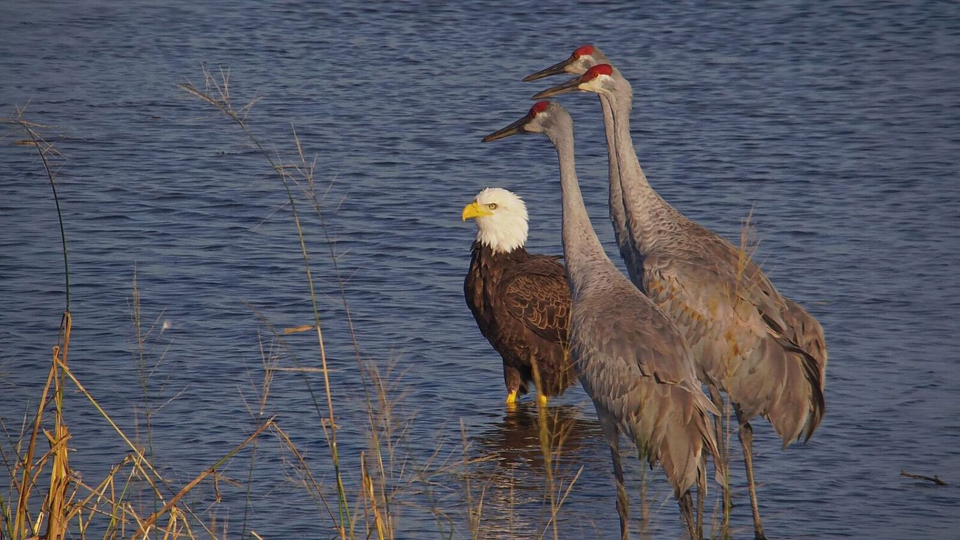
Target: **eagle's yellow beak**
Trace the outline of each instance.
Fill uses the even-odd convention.
[[[488,209],[485,205],[479,205],[476,200],[465,206],[462,212],[462,221],[468,220],[466,219],[483,217],[493,215],[493,212]]]

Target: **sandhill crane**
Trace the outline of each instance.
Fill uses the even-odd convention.
[[[484,142],[522,133],[543,133],[554,143],[559,158],[562,200],[562,237],[572,304],[570,339],[571,353],[582,385],[594,403],[601,426],[610,446],[617,486],[617,506],[620,517],[622,539],[628,537],[628,502],[619,456],[619,434],[624,431],[651,465],[661,461],[692,538],[698,537],[690,489],[696,482],[705,487],[705,450],[716,457],[718,451],[707,412],[719,413],[703,393],[696,376],[692,355],[680,333],[669,319],[622,274],[607,257],[589,220],[576,177],[572,118],[557,103],[539,102],[520,120],[484,138]]]
[[[570,296],[563,265],[553,256],[529,254],[524,247],[528,231],[528,218],[525,204],[516,194],[501,188],[485,188],[462,211],[462,220],[475,219],[478,233],[472,247],[471,263],[464,282],[465,299],[482,333],[502,358],[508,405],[514,405],[519,395],[525,394],[531,381],[538,386],[538,398],[545,404],[548,396],[557,396],[576,381],[567,350],[569,326]]]
[[[637,281],[639,274],[634,277],[633,270],[642,266],[632,259],[634,252],[631,245],[622,198],[619,169],[615,147],[615,134],[611,106],[607,97],[601,94],[599,96],[603,116],[608,155],[609,185],[609,215],[613,226],[618,247],[632,280]],[[593,66],[610,62],[600,49],[592,45],[584,45],[574,50],[568,59],[526,77],[522,81],[528,82],[555,75],[564,74],[581,75]]]
[[[757,539],[765,538],[757,501],[752,458],[752,419],[758,416],[768,418],[786,447],[806,431],[808,441],[822,420],[825,408],[824,388],[827,354],[821,325],[796,303],[782,297],[762,271],[745,253],[713,232],[686,218],[658,195],[649,184],[639,164],[630,136],[629,117],[632,101],[632,87],[610,64],[599,64],[577,78],[537,94],[537,99],[574,91],[594,92],[607,97],[612,108],[620,185],[632,255],[627,264],[641,263],[631,271],[637,286],[674,321],[693,350],[701,380],[709,386],[712,399],[719,409],[723,403],[718,389],[725,390],[739,420],[739,437],[742,445]],[[723,433],[721,417],[717,427]],[[728,485],[723,496],[729,499]]]

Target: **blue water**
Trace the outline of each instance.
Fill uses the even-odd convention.
[[[232,5],[82,2],[59,5],[5,2],[0,19],[0,108],[6,117],[18,106],[60,150],[58,184],[70,253],[73,329],[69,365],[125,432],[147,444],[132,307],[134,272],[139,282],[146,339],[150,405],[155,463],[178,489],[250,433],[270,332],[259,317],[279,328],[308,324],[313,318],[297,238],[282,185],[242,131],[175,85],[203,82],[202,65],[229,73],[231,95],[239,105],[261,96],[249,115],[250,127],[272,155],[295,160],[291,124],[317,167],[316,177],[363,357],[388,379],[394,400],[396,518],[401,538],[435,537],[453,525],[456,537],[468,537],[460,422],[469,448],[474,503],[484,489],[482,528],[486,537],[530,536],[547,523],[542,501],[545,473],[531,406],[507,413],[499,359],[480,335],[461,297],[474,226],[460,223],[459,211],[483,186],[503,186],[524,196],[531,213],[530,251],[560,253],[557,160],[547,141],[534,137],[481,146],[478,139],[523,115],[541,84],[522,84],[521,77],[560,60],[581,43],[598,43],[635,86],[633,136],[653,187],[684,213],[734,240],[751,210],[761,241],[757,257],[782,292],[804,304],[824,324],[830,352],[826,418],[811,443],[781,451],[767,423],[757,424],[756,462],[767,535],[777,538],[956,538],[960,520],[960,373],[956,342],[960,298],[960,3],[854,2],[705,5],[690,3],[584,4],[399,2],[350,8],[296,2]],[[59,230],[48,183],[33,149],[13,143],[24,135],[8,128],[0,142],[0,414],[11,438],[38,403],[64,303]],[[360,376],[327,243],[315,214],[303,198],[299,202],[317,285],[343,456],[352,490],[369,430]],[[565,483],[584,467],[560,513],[561,538],[616,537],[617,518],[607,449],[582,389],[574,388],[553,409],[571,427],[557,473]],[[271,436],[258,445],[247,529],[268,537],[331,537],[330,520],[298,484],[292,456]],[[331,498],[333,479],[326,444],[301,372],[280,371],[274,378],[265,412],[289,432]],[[606,208],[606,155],[596,97],[575,94],[562,100],[577,122],[579,172],[593,221],[611,256],[616,254]],[[127,454],[123,442],[79,393],[67,396],[73,467],[91,484]],[[251,453],[246,449],[225,468],[219,505],[208,481],[189,499],[195,510],[241,534]],[[649,475],[653,513],[650,528],[662,538],[682,535],[678,514],[659,471]],[[309,333],[287,337],[290,351],[275,347],[281,367],[319,366],[316,339]],[[735,537],[753,537],[741,466],[735,463]],[[951,484],[943,488],[899,476],[900,471],[939,476]],[[630,484],[638,517],[640,466],[630,459]],[[9,501],[9,476],[2,474],[0,492]],[[317,391],[322,385],[318,373],[305,374]]]

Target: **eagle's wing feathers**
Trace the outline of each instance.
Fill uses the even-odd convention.
[[[509,313],[520,321],[530,330],[542,338],[553,343],[567,344],[571,302],[570,293],[563,267],[554,257],[536,256],[512,268],[503,279],[501,287],[503,301]]]

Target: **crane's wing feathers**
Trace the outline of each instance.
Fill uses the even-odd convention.
[[[520,321],[530,330],[545,340],[555,343],[567,343],[571,302],[569,288],[565,277],[564,268],[555,257],[543,256],[535,256],[530,259],[510,269],[509,273],[504,276],[501,287],[503,292],[502,297],[509,313]]]
[[[669,295],[669,301],[661,302],[664,298],[655,299],[655,303],[682,311],[689,311],[693,319],[704,324],[721,316],[728,316],[734,313],[720,313],[724,308],[737,314],[739,324],[751,326],[757,336],[770,333],[807,354],[813,354],[797,341],[796,332],[788,318],[789,305],[799,306],[781,296],[759,267],[748,258],[739,260],[735,248],[724,242],[728,249],[717,250],[716,257],[699,255],[681,260],[662,261],[656,257],[649,257],[645,264],[645,285],[653,295]],[[727,264],[717,263],[724,258],[731,259]],[[815,320],[803,311],[805,319]]]
[[[768,415],[785,441],[795,439],[803,427],[805,416],[807,439],[819,425],[825,409],[824,388],[826,353],[822,330],[816,320],[796,304],[781,296],[759,268],[749,260],[735,259],[723,265],[720,253],[710,262],[714,254],[666,260],[653,256],[645,261],[644,286],[652,300],[666,312],[677,325],[697,354],[707,361],[715,380],[724,369],[725,358],[742,357],[739,369],[756,383],[726,389],[736,393],[740,404],[749,415],[762,413]],[[731,249],[720,251],[732,260]]]
[[[825,411],[825,399],[824,395],[827,352],[823,330],[819,322],[798,304],[786,298],[786,309],[784,313],[784,318],[787,323],[787,328],[791,330],[791,343],[798,345],[804,360],[804,370],[814,393],[814,406],[806,429],[805,440],[809,439],[820,423]]]
[[[646,376],[654,377],[659,383],[678,384],[690,375],[684,367],[689,363],[676,360],[688,356],[680,336],[666,327],[666,321],[659,318],[647,317],[643,319],[612,317],[609,324],[610,330],[604,348],[608,355],[629,362],[636,362],[641,372]]]
[[[619,428],[634,442],[651,465],[661,462],[677,498],[693,485],[700,471],[705,446],[714,457],[719,454],[707,412],[720,413],[703,393],[695,373],[693,359],[683,337],[661,311],[624,279],[624,286],[589,299],[576,308],[573,345],[581,370],[580,380],[595,404],[601,418],[615,418]]]
[[[617,300],[602,302],[602,309],[595,310],[598,319],[585,326],[596,330],[593,342],[602,355],[616,359],[628,365],[635,365],[642,375],[653,378],[659,383],[672,385],[693,384],[697,379],[691,354],[682,336],[662,312],[631,285],[628,293],[615,295]]]

